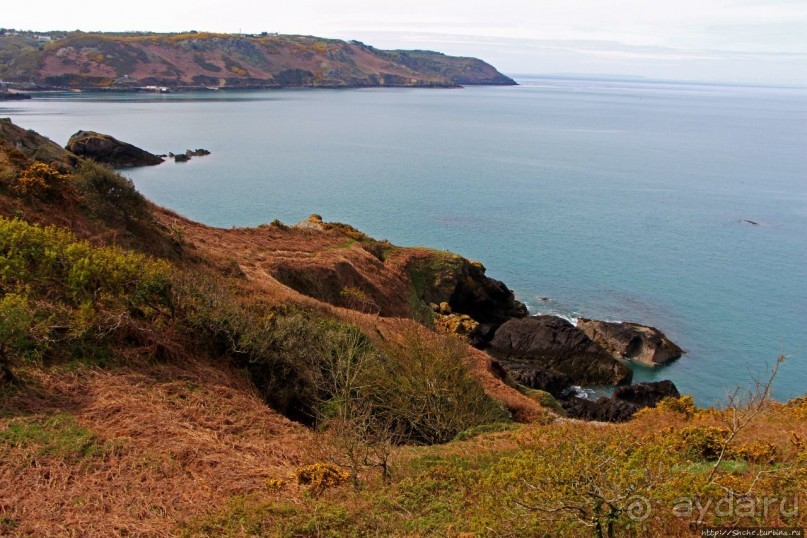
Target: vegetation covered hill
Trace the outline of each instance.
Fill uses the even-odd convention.
[[[81,88],[122,89],[152,86],[175,88],[359,87],[386,86],[451,87],[476,84],[506,85],[515,83],[488,64],[475,58],[452,57],[430,51],[382,51],[355,41],[350,42],[306,36],[266,34],[248,36],[191,32],[176,34],[92,34],[77,32],[41,35],[6,31],[0,37],[0,80],[48,88]]]
[[[622,425],[570,421],[549,395],[505,380],[486,354],[469,346],[460,329],[467,320],[438,313],[427,305],[463,288],[483,295],[501,288],[485,279],[482,266],[449,253],[395,246],[314,216],[303,225],[290,227],[278,222],[251,229],[213,229],[151,204],[116,172],[77,157],[38,135],[2,120],[0,132],[0,535],[182,536],[688,536],[709,525],[805,526],[798,504],[807,484],[807,403],[803,398],[786,404],[772,403],[765,379],[720,409],[696,409],[690,398],[669,399]],[[476,305],[467,291],[461,304]]]

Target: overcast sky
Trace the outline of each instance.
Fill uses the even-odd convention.
[[[796,84],[807,84],[807,0],[409,0],[402,2],[359,0],[298,0],[282,1],[223,0],[110,2],[106,0],[84,0],[79,3],[50,0],[15,3],[0,14],[0,27],[39,30],[125,31],[129,30],[180,31],[187,30],[256,33],[263,31],[306,34],[358,40],[383,48],[428,48],[448,53],[481,57],[509,74],[548,74],[565,73],[645,76],[658,78]]]

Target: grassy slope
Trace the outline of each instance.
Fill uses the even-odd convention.
[[[690,517],[676,517],[671,510],[676,497],[689,495],[716,502],[732,493],[790,500],[807,485],[807,408],[804,401],[766,407],[732,443],[719,473],[710,481],[715,439],[720,439],[726,413],[694,410],[683,404],[648,413],[623,426],[584,424],[557,418],[489,373],[489,357],[466,346],[464,352],[476,378],[515,415],[530,424],[481,427],[461,437],[472,439],[439,446],[397,448],[392,451],[392,477],[385,483],[373,469],[363,469],[359,490],[347,485],[318,491],[297,485],[293,473],[303,465],[329,460],[345,448],[343,438],[313,431],[266,407],[267,397],[250,376],[250,369],[223,350],[210,349],[201,333],[188,333],[165,308],[140,307],[121,334],[114,321],[122,306],[112,296],[85,307],[73,292],[38,294],[36,286],[28,291],[38,310],[47,307],[73,324],[97,323],[101,330],[67,340],[72,353],[63,345],[15,364],[22,384],[0,387],[0,534],[357,536],[402,535],[590,536],[592,522],[612,523],[619,535],[687,535],[699,528]],[[20,196],[7,189],[33,156],[62,161],[70,174],[70,156],[36,136],[2,124],[6,144],[0,144],[0,208],[4,216],[21,215],[29,221],[68,227],[96,244],[116,243],[163,257],[175,267],[225,278],[249,312],[271,305],[292,305],[358,326],[376,342],[391,342],[415,331],[431,339],[426,329],[408,319],[407,260],[430,255],[428,250],[380,246],[351,229],[338,226],[318,230],[268,226],[252,229],[215,230],[150,205],[149,217],[136,222],[112,213],[88,213],[85,190],[43,199]],[[359,289],[374,306],[390,311],[383,317],[339,293],[326,302],[303,282],[295,289],[278,281],[279,268],[292,273],[317,273],[337,287]],[[705,524],[806,524],[804,515],[782,516],[778,510],[742,517],[719,517],[713,508],[705,515]],[[627,511],[634,495],[646,496],[654,512],[649,519],[634,522]],[[10,293],[8,274],[4,273],[3,295]],[[616,510],[598,503],[600,496],[610,501]],[[88,308],[98,314],[87,323]]]

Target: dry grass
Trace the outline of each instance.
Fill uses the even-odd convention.
[[[359,327],[373,339],[392,340],[408,332],[417,331],[427,338],[433,337],[432,332],[407,317],[409,278],[405,269],[410,257],[425,256],[429,251],[417,248],[399,249],[384,264],[357,244],[346,247],[345,236],[336,230],[317,230],[266,226],[251,228],[220,229],[193,222],[167,210],[159,210],[157,217],[164,227],[177,230],[183,241],[183,249],[223,271],[229,271],[234,262],[246,277],[241,283],[247,296],[258,300],[284,304],[293,304],[339,318]],[[338,273],[345,264],[352,266],[361,278],[360,288],[375,290],[374,301],[388,316],[369,314],[332,305],[309,296],[282,283],[273,275],[276,268],[281,266],[301,272],[308,272],[318,269],[326,273]],[[467,346],[467,358],[473,373],[488,394],[503,403],[519,423],[547,419],[547,411],[535,402],[496,377],[491,368],[492,358],[485,353]]]
[[[3,515],[15,523],[14,531],[21,534],[102,536],[117,535],[167,536],[172,527],[225,502],[230,496],[265,491],[268,479],[289,477],[294,469],[311,461],[307,450],[313,433],[269,410],[239,372],[194,362],[153,366],[147,370],[128,368],[106,371],[82,368],[75,372],[27,371],[30,386],[11,397],[0,426],[4,430],[13,422],[34,422],[57,413],[68,413],[97,440],[97,451],[80,459],[67,455],[42,454],[40,446],[1,446],[4,464],[0,470],[0,495]]]

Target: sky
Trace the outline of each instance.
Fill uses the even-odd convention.
[[[106,0],[84,0],[79,4],[55,0],[16,3],[0,15],[0,27],[31,30],[138,31],[176,32],[190,30],[235,33],[279,32],[358,40],[380,48],[418,48],[483,58],[507,74],[570,74],[635,76],[679,80],[807,85],[807,0],[425,0],[389,1],[349,0],[301,0],[285,1],[223,0],[110,2]]]

